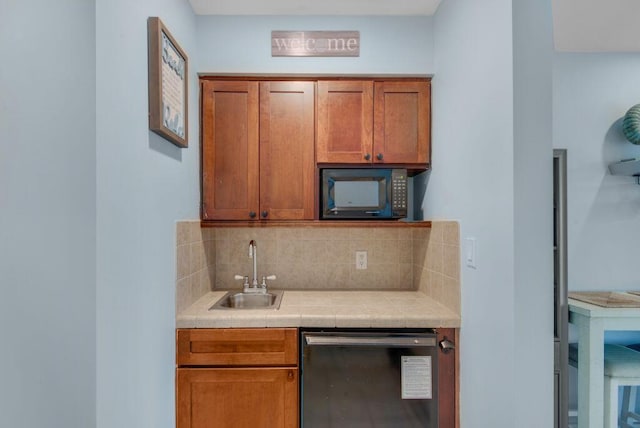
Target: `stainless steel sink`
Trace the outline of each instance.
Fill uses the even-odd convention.
[[[265,293],[248,293],[231,291],[227,293],[212,306],[208,310],[225,309],[278,309],[284,292],[281,289],[276,291],[269,291]]]

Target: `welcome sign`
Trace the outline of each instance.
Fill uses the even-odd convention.
[[[360,53],[360,35],[359,31],[272,31],[271,36],[272,57],[296,56],[301,57],[358,57]]]

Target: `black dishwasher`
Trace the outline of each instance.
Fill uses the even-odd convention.
[[[433,330],[425,329],[372,330],[368,329],[301,329],[300,339],[301,395],[301,427],[306,428],[366,428],[409,427],[438,428],[437,361],[437,339]]]

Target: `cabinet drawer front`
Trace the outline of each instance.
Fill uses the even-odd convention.
[[[266,329],[177,329],[176,360],[178,366],[278,366],[297,365],[298,353],[297,329],[293,328],[283,329],[270,328]]]
[[[219,368],[215,369],[197,368],[180,368],[176,374],[176,395],[177,399],[176,414],[178,428],[206,428],[210,427],[231,428],[245,427],[284,428],[298,428],[298,368]]]

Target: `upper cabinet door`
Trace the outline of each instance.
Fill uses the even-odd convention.
[[[318,112],[318,132],[316,148],[317,163],[370,163],[372,159],[373,127],[373,81],[319,81],[317,102]]]
[[[422,164],[427,165],[430,161],[430,82],[424,81],[416,82],[375,82],[374,117],[374,144],[373,163],[391,163]]]
[[[259,140],[258,127],[259,121],[258,82],[226,81],[202,81],[202,88],[202,207],[202,220],[224,219],[229,220],[245,220],[258,219],[259,183]]]
[[[315,171],[314,151],[315,141],[315,82],[260,82],[260,214],[261,219],[284,220],[314,219]]]

